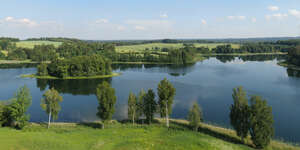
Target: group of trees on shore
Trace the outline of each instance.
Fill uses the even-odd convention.
[[[111,66],[111,61],[108,59],[99,55],[93,55],[89,56],[80,56],[74,57],[67,59],[58,59],[49,64],[43,63],[38,66],[37,76],[51,76],[60,78],[73,77],[91,76],[104,75],[110,75],[112,71]]]
[[[297,46],[291,50],[290,50],[288,54],[288,58],[287,62],[292,64],[295,65],[300,66],[300,45]]]
[[[230,108],[230,116],[231,124],[239,137],[244,141],[250,133],[253,144],[258,148],[264,148],[268,146],[274,134],[272,108],[267,105],[267,101],[262,99],[260,96],[251,96],[249,104],[246,92],[244,91],[242,87],[233,88],[233,103]],[[153,89],[148,89],[147,92],[141,90],[137,96],[131,92],[129,93],[128,102],[128,118],[134,124],[139,120],[145,118],[146,123],[150,124],[153,122],[155,114],[159,113],[162,118],[165,118],[166,126],[169,127],[169,116],[172,112],[172,107],[176,90],[171,83],[165,78],[159,82],[157,89],[157,95],[158,99],[156,101],[156,95]],[[32,98],[29,90],[25,85],[19,89],[11,100],[2,102],[0,104],[0,126],[8,126],[21,129],[28,123],[30,116],[26,113],[31,104]],[[96,94],[99,104],[97,108],[98,110],[97,115],[102,121],[102,129],[111,120],[115,110],[115,106],[117,99],[115,94],[115,90],[108,82],[104,81],[96,87]],[[51,119],[56,120],[61,109],[60,104],[63,99],[59,92],[52,88],[44,92],[41,102],[41,108],[48,114],[48,128],[50,127]],[[201,125],[200,122],[203,121],[202,111],[198,104],[194,102],[188,114],[187,118],[192,129],[196,132]]]
[[[288,52],[291,48],[292,50],[292,46],[280,45],[267,44],[259,43],[248,43],[240,45],[240,48],[233,48],[230,44],[224,45],[220,45],[215,48],[212,49],[211,53],[223,54],[238,53],[266,53],[283,52]]]
[[[233,89],[233,93],[232,95],[234,102],[230,108],[230,118],[232,127],[234,128],[238,136],[241,137],[242,141],[248,136],[248,133],[250,133],[253,144],[258,148],[264,148],[269,145],[274,134],[274,130],[273,125],[274,122],[272,112],[272,108],[267,105],[267,101],[263,99],[259,96],[253,95],[250,99],[250,107],[246,93],[241,86]]]

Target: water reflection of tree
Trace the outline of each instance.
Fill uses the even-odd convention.
[[[289,77],[300,77],[300,70],[290,69],[292,68],[287,68],[287,73]]]
[[[54,88],[61,93],[66,93],[74,95],[91,95],[96,93],[96,86],[104,81],[111,83],[112,78],[106,78],[104,79],[89,79],[71,80],[57,80],[41,79],[37,79],[37,87],[40,88],[41,91],[44,91],[47,87],[50,88]]]
[[[242,60],[245,61],[266,61],[279,60],[277,61],[282,60],[284,60],[288,57],[285,55],[255,55],[239,56],[234,56],[222,55],[218,55],[220,56],[216,56],[216,60],[217,59],[222,62],[224,63],[229,62],[231,62],[235,60],[236,59]]]
[[[126,71],[130,70],[131,71],[141,71],[148,72],[167,73],[171,75],[172,76],[183,76],[190,72],[194,70],[194,63],[190,64],[113,64],[112,68],[115,70]]]

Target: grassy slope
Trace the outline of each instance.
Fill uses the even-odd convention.
[[[122,46],[117,46],[116,48],[117,52],[122,53],[130,52],[131,51],[138,52],[143,51],[147,48],[149,48],[151,50],[156,47],[163,48],[178,48],[183,47],[183,44],[180,43],[176,44],[157,43],[152,43],[150,44],[142,44],[138,45]],[[207,47],[211,49],[214,48],[219,45],[224,45],[224,43],[207,43],[200,44],[196,43],[195,46],[198,47]],[[232,44],[232,47],[235,48],[239,48],[239,45],[237,44]]]
[[[172,122],[169,130],[161,124],[157,124],[149,126],[147,125],[141,125],[121,124],[117,123],[107,126],[105,130],[100,129],[100,125],[95,123],[85,124],[77,125],[79,124],[54,124],[48,131],[45,125],[33,124],[20,131],[8,128],[0,128],[0,146],[2,149],[17,150],[131,150],[136,149],[141,150],[145,149],[164,150],[245,150],[252,150],[252,148],[248,146],[236,143],[227,139],[220,137],[204,132],[193,132],[179,122]],[[285,146],[270,147],[269,150],[296,150],[297,148],[282,144]],[[219,129],[212,129],[217,133]],[[224,134],[220,132],[220,136]]]
[[[36,45],[55,45],[53,46],[57,47],[62,44],[62,42],[58,42],[46,41],[19,41],[21,42],[16,42],[16,46],[18,47],[27,48],[32,48]]]

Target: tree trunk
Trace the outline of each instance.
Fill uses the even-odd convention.
[[[169,120],[168,111],[168,107],[166,103],[166,125],[169,129]]]
[[[48,127],[47,127],[49,130],[51,118],[51,112],[50,110],[48,121]]]
[[[102,129],[104,129],[104,121],[102,124]]]
[[[134,113],[132,121],[132,122],[134,126],[135,119],[135,115]]]

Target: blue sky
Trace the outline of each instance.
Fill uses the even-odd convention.
[[[132,0],[47,0],[0,0],[0,36],[6,36],[23,38],[36,37],[68,37],[84,39],[105,40],[132,39],[150,39],[173,38],[237,38],[287,36],[300,36],[300,0],[228,0],[224,1],[216,0]]]

